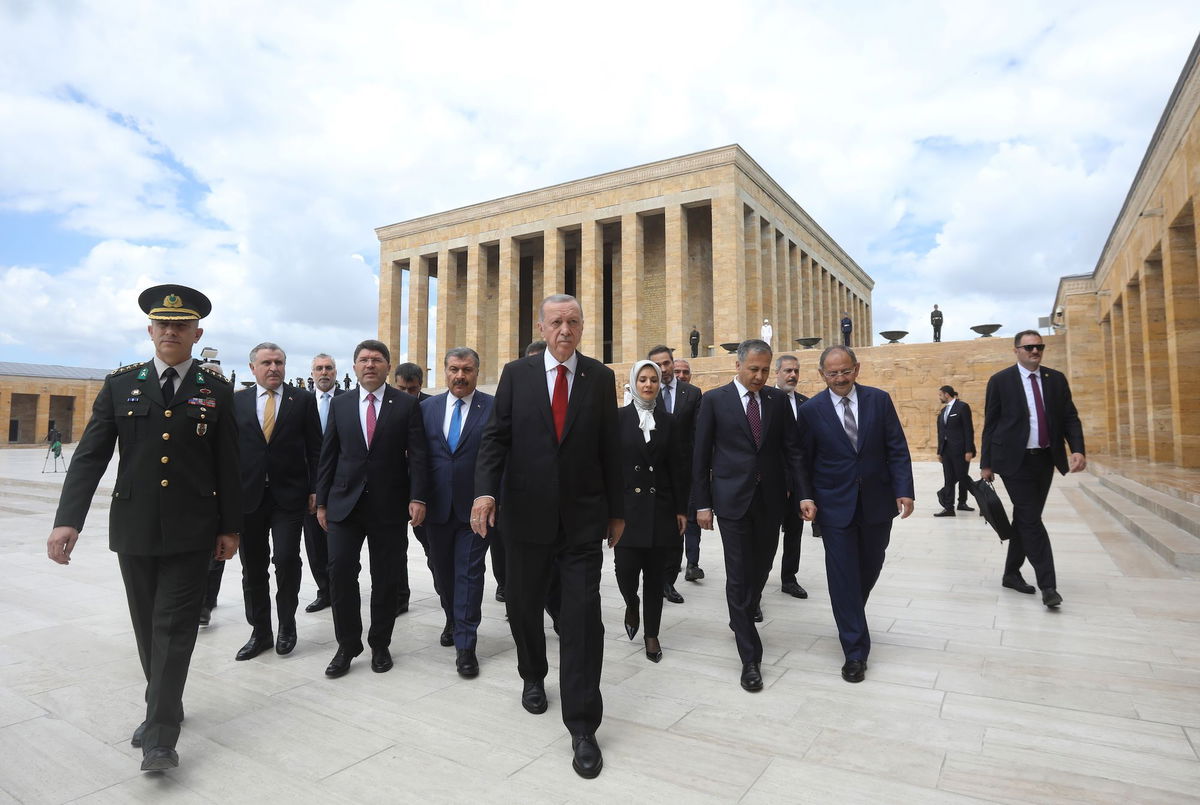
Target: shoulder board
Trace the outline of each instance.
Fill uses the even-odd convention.
[[[107,376],[112,377],[123,374],[141,367],[144,363],[136,363],[117,368],[109,372]]]
[[[208,367],[201,366],[199,370],[205,373],[205,374],[222,382],[227,385],[231,382],[222,374]]]

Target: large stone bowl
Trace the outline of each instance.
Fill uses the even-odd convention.
[[[719,345],[723,348],[730,354],[735,354],[741,342],[726,342]]]
[[[804,337],[802,338],[796,338],[795,342],[805,349],[812,349],[823,339],[820,337]]]
[[[887,342],[893,344],[900,343],[901,339],[909,334],[908,331],[899,331],[891,330],[889,331],[882,331],[878,334],[889,341]]]
[[[992,337],[995,332],[999,330],[1002,326],[1001,324],[985,324],[973,326],[970,329],[980,335],[980,337]]]

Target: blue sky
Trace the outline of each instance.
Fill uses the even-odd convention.
[[[378,225],[733,142],[741,144],[874,278],[875,330],[904,329],[928,339],[928,311],[935,301],[946,311],[945,338],[971,338],[970,325],[996,320],[1012,333],[1048,314],[1059,275],[1091,271],[1200,26],[1200,5],[1166,0],[1130,12],[1125,2],[904,3],[711,3],[609,4],[604,11],[536,2],[503,4],[299,3],[284,14],[268,3],[0,3],[0,356],[0,360],[111,367],[149,353],[136,295],[146,285],[174,280],[206,289],[216,305],[206,336],[235,367],[252,344],[268,338],[286,346],[296,375],[319,350],[343,358],[358,339],[376,334]]]

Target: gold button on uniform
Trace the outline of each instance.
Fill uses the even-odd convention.
[[[162,435],[162,439],[165,440],[169,440],[170,438],[170,434],[165,432]]]
[[[169,457],[167,456],[162,456],[160,460],[161,460],[161,463],[165,464],[169,462]]]
[[[164,411],[164,416],[168,418],[169,418],[173,416],[173,412],[168,409]]]
[[[169,482],[167,479],[163,479],[160,483],[162,487],[167,487],[169,486]]]

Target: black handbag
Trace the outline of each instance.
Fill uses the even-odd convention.
[[[1002,502],[994,489],[992,482],[982,480],[976,481],[971,481],[968,486],[976,500],[980,514],[995,531],[1002,542],[1014,536],[1015,532]]]

